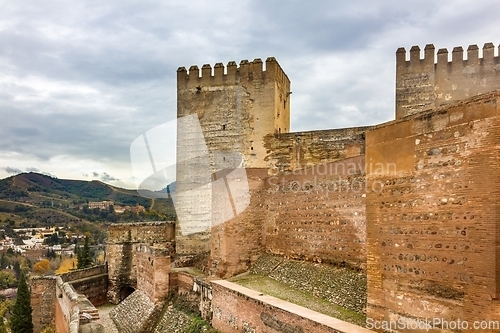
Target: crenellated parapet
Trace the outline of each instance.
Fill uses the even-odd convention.
[[[399,119],[405,116],[431,109],[463,99],[491,91],[500,88],[500,68],[499,51],[495,57],[495,47],[493,43],[485,43],[482,49],[482,57],[478,45],[470,45],[466,51],[460,46],[453,48],[450,61],[449,51],[445,48],[441,48],[436,53],[434,45],[430,44],[425,46],[422,59],[420,46],[413,46],[409,52],[409,60],[407,60],[407,51],[403,48],[399,48],[396,53],[396,118]]]
[[[177,71],[177,78],[178,88],[192,88],[217,85],[232,85],[247,81],[272,81],[276,80],[289,82],[288,78],[274,57],[268,57],[265,62],[265,69],[264,63],[259,57],[252,61],[242,60],[238,66],[235,61],[231,61],[225,66],[221,63],[216,63],[213,68],[210,64],[205,64],[200,68],[196,65],[191,66],[188,71],[185,67],[179,67]]]

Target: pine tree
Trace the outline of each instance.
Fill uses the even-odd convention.
[[[77,258],[77,268],[80,269],[91,267],[93,264],[92,258],[90,252],[89,242],[89,238],[87,237],[86,236],[85,241],[83,248],[78,251]]]
[[[30,294],[26,280],[24,274],[21,274],[18,287],[17,296],[15,303],[12,309],[11,324],[12,333],[33,333],[32,312]]]

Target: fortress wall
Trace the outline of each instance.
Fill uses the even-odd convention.
[[[368,188],[375,187],[381,190],[367,192],[367,232],[368,316],[375,319],[422,318],[443,318],[447,320],[473,320],[500,319],[498,301],[500,286],[499,248],[500,240],[499,210],[500,200],[500,167],[498,149],[500,142],[499,91],[459,102],[446,107],[407,118],[403,121],[388,125],[382,125],[367,133],[367,160],[374,165],[384,166],[396,163],[396,172],[383,167],[367,171]]]
[[[350,332],[369,333],[370,331],[359,326],[352,324],[327,316],[302,307],[261,293],[224,280],[211,281],[213,298],[212,303],[213,313],[212,326],[222,332],[232,333],[241,332],[278,332],[301,333],[309,332],[322,333],[335,333]]]
[[[169,276],[171,260],[171,256],[174,252],[173,248],[169,249],[152,247],[145,245],[137,245],[136,249],[137,253],[137,289],[141,290],[149,297],[152,302],[156,303],[162,301],[168,296],[169,288]]]
[[[95,306],[101,305],[107,302],[108,280],[107,269],[107,265],[101,265],[93,267],[73,271],[59,275],[64,282],[67,282],[72,285],[75,291],[86,296],[91,303]]]
[[[495,46],[491,43],[486,43],[482,49],[482,57],[479,57],[479,46],[470,44],[466,52],[468,57],[464,61],[464,51],[462,47],[454,47],[450,62],[448,49],[438,49],[436,62],[435,47],[431,44],[426,45],[422,60],[419,46],[413,46],[410,51],[410,60],[406,60],[406,51],[403,47],[397,50],[396,69],[396,118],[400,119],[405,116],[432,109],[500,88],[500,57],[495,55]]]
[[[56,309],[56,277],[32,277],[30,282],[31,294],[31,305],[33,310],[32,315],[32,320],[34,328],[33,332],[37,333],[41,332],[45,327],[50,326],[55,327]]]
[[[263,140],[264,135],[282,132],[289,132],[289,117],[290,105],[289,101],[290,81],[274,58],[268,58],[264,64],[259,58],[251,62],[243,60],[238,67],[235,62],[228,63],[226,70],[220,62],[212,68],[209,64],[203,65],[201,72],[197,66],[191,66],[188,72],[183,66],[177,70],[177,114],[178,118],[193,114],[197,114],[209,154],[222,153],[219,159],[228,162],[236,160],[234,153],[241,155],[244,167],[249,168],[266,168],[265,157],[267,153]],[[177,188],[178,198],[176,206],[178,216],[189,216],[177,230],[177,254],[185,256],[210,253],[210,230],[199,230],[201,225],[209,229],[211,218],[212,193],[209,186],[205,186],[203,178],[218,170],[211,170],[218,158],[213,156],[209,157],[200,147],[200,143],[193,137],[194,129],[189,128],[178,133],[178,141],[177,154],[179,166],[177,170]],[[196,196],[191,193],[183,194],[191,189],[194,184],[198,184]],[[192,156],[201,154],[205,157],[195,162]],[[201,175],[199,169],[208,171],[206,175]],[[209,158],[209,165],[201,165]]]
[[[344,265],[359,269],[365,269],[366,256],[365,246],[366,236],[366,218],[365,214],[366,200],[365,177],[364,173],[365,161],[364,156],[357,156],[331,163],[319,164],[314,167],[295,171],[286,175],[269,177],[266,183],[268,196],[266,202],[266,207],[269,211],[265,226],[265,247],[268,252],[296,259],[330,263]]]
[[[55,289],[56,296],[55,303],[55,327],[58,333],[76,333],[79,331],[80,321],[79,317],[80,313],[80,310],[78,306],[78,295],[72,287],[71,285],[62,281],[59,277],[55,277],[56,284]]]
[[[267,160],[270,165],[271,174],[266,181],[266,195],[265,208],[267,213],[264,227],[266,251],[294,258],[348,265],[358,269],[365,269],[365,199],[364,156],[365,146],[364,133],[369,127],[334,130],[290,133],[265,137],[269,153]]]
[[[106,273],[104,274],[97,275],[87,278],[68,282],[74,289],[77,293],[85,295],[90,302],[95,306],[99,306],[103,304],[107,303],[108,281],[108,277]]]
[[[108,293],[108,299],[112,302],[117,303],[127,296],[122,292],[128,287],[137,288],[138,278],[138,265],[137,246],[144,245],[161,247],[172,252],[175,242],[175,224],[172,222],[145,222],[143,223],[132,223],[111,225],[108,229],[108,237],[106,245],[106,256],[108,268],[108,276],[109,280]]]
[[[65,273],[59,275],[64,282],[69,282],[73,281],[87,278],[107,273],[107,265],[103,264],[104,265],[99,265],[92,267],[83,269],[79,269]]]
[[[248,270],[253,262],[259,257],[263,250],[263,227],[267,212],[264,206],[266,199],[267,193],[265,189],[265,180],[267,176],[267,170],[263,169],[246,169],[250,195],[250,202],[248,207],[244,211],[233,218],[219,225],[213,227],[211,231],[211,253],[209,266],[210,274],[221,277],[230,277]]]
[[[275,175],[281,172],[288,172],[308,168],[323,163],[333,162],[354,156],[358,156],[364,154],[364,132],[371,127],[352,128],[289,133],[283,134],[269,135],[265,137],[265,143],[267,150],[266,162],[271,175]]]

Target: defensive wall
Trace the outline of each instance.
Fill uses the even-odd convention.
[[[412,47],[409,62],[403,48],[397,51],[396,98],[396,120],[375,126],[334,130],[289,133],[289,80],[273,58],[267,59],[265,70],[261,61],[229,63],[226,72],[222,64],[203,66],[201,76],[197,67],[178,69],[178,117],[197,114],[207,145],[206,151],[201,151],[186,127],[180,137],[178,157],[238,152],[244,160],[250,195],[249,205],[243,212],[221,224],[196,233],[184,234],[172,222],[112,225],[109,231],[107,253],[110,299],[117,303],[132,293],[114,314],[124,329],[147,330],[162,300],[172,291],[187,297],[214,326],[224,332],[349,332],[363,330],[359,327],[329,325],[331,319],[298,314],[308,312],[224,281],[211,281],[186,268],[172,268],[192,264],[191,258],[206,258],[199,267],[212,278],[226,278],[247,271],[262,254],[269,253],[289,258],[349,267],[368,276],[366,316],[375,321],[409,322],[437,317],[450,321],[500,320],[499,295],[500,286],[499,245],[500,165],[499,160],[500,134],[498,57],[492,44],[487,43],[480,58],[478,47],[470,46],[466,61],[460,48],[455,48],[450,63],[445,50],[438,51],[436,64],[433,45],[426,46],[424,59],[420,59],[420,48]],[[211,208],[220,205],[223,198],[212,196],[211,187],[201,183],[197,196],[181,198],[181,213],[191,211],[191,223],[196,226],[212,220]],[[188,163],[178,170],[178,188],[193,186],[187,182],[193,166]],[[53,294],[41,294],[35,301],[50,312]],[[213,163],[206,172],[216,173]]]
[[[76,292],[72,285],[68,282],[64,282],[60,276],[48,276],[46,277],[36,277],[32,278],[30,283],[31,289],[31,303],[33,311],[32,313],[34,332],[38,333],[48,327],[53,327],[60,333],[104,332],[100,319],[98,311],[92,303],[83,295]],[[89,272],[91,274],[96,272],[95,268]]]
[[[375,169],[367,174],[368,189],[378,182],[380,190],[367,192],[367,231],[368,317],[376,319],[407,320],[418,318],[442,318],[449,321],[460,319],[464,321],[500,320],[498,299],[500,290],[499,245],[500,166],[499,159],[500,135],[500,92],[496,91],[454,103],[438,109],[409,116],[389,125],[381,125],[366,134],[366,159],[369,163],[396,164],[396,171],[390,173]]]
[[[396,120],[372,127],[297,133],[268,133],[262,140],[266,165],[247,169],[251,196],[250,205],[243,213],[212,229],[210,234],[205,234],[210,240],[209,273],[225,278],[245,271],[260,254],[268,252],[292,258],[346,265],[366,272],[368,276],[368,316],[378,320],[412,320],[438,316],[448,320],[469,320],[498,319],[497,286],[500,282],[497,271],[498,187],[498,116],[497,105],[500,65],[493,44],[486,43],[480,56],[478,46],[470,45],[466,61],[461,47],[454,48],[451,63],[445,49],[438,50],[436,63],[433,45],[426,45],[424,58],[420,59],[420,48],[412,47],[408,62],[404,48],[397,50],[396,99]],[[204,101],[207,110],[213,110],[218,104],[207,97]],[[205,81],[205,88],[211,81]]]
[[[164,298],[168,292],[168,279],[164,278],[168,275],[171,261],[175,252],[175,222],[145,222],[142,223],[116,224],[109,227],[106,245],[106,258],[108,265],[108,277],[109,281],[108,298],[111,302],[117,304],[128,296],[135,290],[139,288],[154,302]]]
[[[178,128],[177,165],[177,200],[176,207],[178,218],[189,215],[178,229],[176,251],[178,255],[191,255],[208,254],[210,250],[210,233],[212,204],[218,199],[212,197],[211,187],[205,183],[205,178],[209,179],[217,164],[223,165],[238,164],[240,159],[244,167],[251,169],[268,169],[265,159],[267,151],[262,138],[269,134],[290,132],[290,81],[275,59],[269,57],[264,64],[260,58],[252,61],[243,60],[238,67],[235,62],[229,62],[225,68],[222,63],[216,64],[213,69],[209,64],[202,65],[201,76],[197,66],[191,66],[188,72],[183,66],[177,70],[177,116],[180,118],[191,115],[197,115],[201,129],[203,142],[196,141],[197,129],[192,126]],[[198,184],[196,193],[190,191],[194,184]],[[199,230],[200,226],[206,226],[206,230]]]
[[[59,275],[63,282],[69,283],[77,293],[85,295],[90,302],[95,306],[99,306],[107,302],[108,280],[107,264],[103,265],[100,265],[89,268],[76,270]]]
[[[398,49],[396,55],[396,119],[400,119],[407,115],[415,114],[425,110],[429,110],[497,89],[500,89],[500,62],[493,43],[485,43],[482,49],[482,57],[480,57],[478,45],[470,45],[467,50],[467,59],[464,59],[464,51],[461,46],[453,48],[450,62],[449,57],[449,51],[444,48],[437,50],[437,59],[434,45],[429,44],[424,47],[424,57],[421,59],[421,49],[417,46],[411,47],[409,60],[406,60],[406,51],[403,47]]]

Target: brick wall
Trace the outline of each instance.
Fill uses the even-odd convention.
[[[108,268],[109,283],[108,290],[108,298],[112,303],[117,303],[124,299],[129,293],[130,288],[136,289],[138,286],[138,279],[141,280],[141,286],[149,290],[148,294],[154,298],[152,290],[158,290],[168,288],[161,283],[168,283],[168,278],[163,279],[161,276],[169,273],[167,272],[160,273],[164,270],[158,270],[156,282],[149,284],[145,276],[153,273],[149,270],[141,271],[138,276],[138,252],[145,250],[159,255],[157,257],[166,256],[165,251],[172,255],[175,245],[175,224],[172,222],[145,222],[143,223],[115,224],[108,228],[108,237],[106,247],[106,256]],[[142,260],[140,264],[141,269],[151,266],[151,259],[146,266],[144,259],[150,258],[151,256],[146,257],[141,256]],[[156,263],[162,267],[166,267],[165,264],[160,264],[167,258],[163,258]],[[159,252],[152,249],[161,249]],[[153,284],[157,287],[150,288]]]
[[[422,318],[443,318],[447,320],[467,320],[500,319],[498,304],[500,276],[498,243],[500,239],[499,198],[500,169],[498,149],[500,142],[499,92],[473,98],[445,108],[411,117],[405,121],[379,127],[367,133],[367,160],[373,167],[368,169],[368,188],[379,189],[367,192],[367,255],[368,277],[368,316],[375,319]],[[387,164],[396,164],[395,170],[388,170]]]
[[[257,333],[265,332],[270,333],[284,332],[291,333],[302,333],[313,332],[317,333],[350,332],[368,333],[370,331],[358,326],[344,322],[339,320],[260,293],[226,281],[212,281],[212,288],[213,296],[212,303],[213,313],[212,326],[224,333],[248,332]]]
[[[210,242],[211,240],[211,253],[209,265],[210,274],[222,277],[229,277],[245,271],[249,269],[251,264],[256,260],[263,250],[263,227],[267,212],[264,205],[267,198],[267,193],[265,189],[265,180],[267,176],[267,169],[246,169],[250,195],[250,202],[248,207],[244,211],[233,218],[223,223],[212,228]]]
[[[265,223],[265,247],[268,252],[298,259],[339,264],[344,264],[361,269],[365,269],[365,253],[366,225],[365,208],[366,202],[364,169],[365,161],[363,156],[359,156],[332,163],[319,164],[314,167],[295,171],[283,176],[272,176],[267,179],[267,193],[266,208],[268,212],[267,219]]]
[[[100,265],[93,267],[74,271],[62,274],[60,276],[63,281],[71,284],[77,293],[84,294],[94,306],[98,306],[107,303],[108,282],[107,265]]]
[[[156,248],[145,245],[137,245],[136,247],[137,255],[137,289],[142,290],[150,299],[154,303],[161,301],[167,297],[169,290],[169,276],[171,260],[170,256],[173,252],[173,249]]]
[[[31,292],[31,305],[33,310],[32,315],[32,319],[35,333],[40,333],[46,326],[55,326],[56,310],[56,277],[33,277],[30,282]]]

